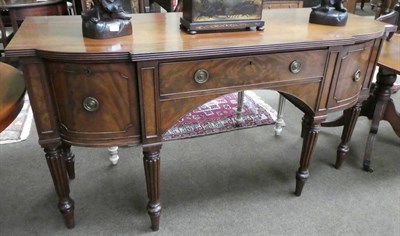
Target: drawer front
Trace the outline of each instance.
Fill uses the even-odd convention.
[[[132,76],[134,75],[131,64],[127,63],[109,64],[82,64],[47,62],[46,64],[55,102],[61,132],[64,137],[69,137],[83,139],[92,139],[115,138],[139,136],[140,132],[139,125],[139,112],[136,81]]]
[[[167,63],[161,63],[159,67],[160,95],[168,95],[198,91],[223,88],[253,84],[258,84],[289,81],[304,78],[314,78],[323,76],[327,55],[327,50],[315,50],[311,51],[286,53],[279,53],[266,55],[248,56],[232,58],[213,59],[205,60],[183,62]]]
[[[372,62],[370,61],[373,42],[367,42],[367,43],[351,46],[346,47],[342,54],[338,59],[336,67],[337,72],[333,84],[330,98],[328,106],[329,108],[342,107],[354,103],[357,99],[365,80],[371,76],[368,72],[368,67]]]

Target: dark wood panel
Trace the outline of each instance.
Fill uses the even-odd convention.
[[[159,71],[160,75],[160,92],[162,96],[172,94],[190,92],[214,89],[253,84],[259,84],[269,82],[285,81],[321,77],[323,76],[328,50],[315,50],[302,52],[282,53],[254,56],[219,59],[213,59],[173,63],[161,63]],[[194,78],[196,71],[201,70],[207,70],[210,78],[204,83],[200,84],[196,82]],[[299,62],[301,66],[300,70],[297,74],[290,71],[290,64],[295,61]]]
[[[330,99],[328,106],[328,108],[333,108],[339,106],[344,106],[349,104],[357,100],[365,79],[371,75],[367,73],[368,66],[370,61],[370,57],[373,47],[373,41],[371,41],[366,43],[347,47],[343,50],[339,56],[336,67],[337,73],[333,82]],[[359,75],[356,74],[359,72]]]
[[[53,94],[55,98],[57,112],[62,134],[67,139],[97,139],[131,137],[140,135],[139,110],[136,80],[133,74],[132,65],[128,63],[108,64],[81,64],[50,62],[46,63]],[[88,102],[93,104],[85,104]]]

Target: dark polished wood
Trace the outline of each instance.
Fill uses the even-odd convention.
[[[151,226],[153,231],[157,231],[159,228],[160,217],[161,211],[161,205],[159,197],[160,185],[159,187],[160,181],[160,154],[161,144],[156,144],[154,145],[143,145],[143,152],[144,156],[143,158],[145,173],[146,182],[147,188],[147,192],[149,200],[147,207],[148,213],[150,217],[151,221]]]
[[[296,182],[295,195],[300,196],[302,192],[304,185],[306,181],[309,177],[309,172],[308,168],[316,145],[320,126],[321,122],[325,120],[326,116],[319,117],[315,117],[305,114],[302,120],[302,125],[304,132],[302,133],[303,143],[299,169],[296,173]]]
[[[363,170],[369,172],[373,172],[371,165],[371,161],[373,146],[378,129],[380,121],[384,120],[389,122],[396,135],[400,137],[400,115],[397,111],[393,100],[390,98],[391,94],[390,90],[397,78],[397,75],[400,74],[400,38],[399,34],[394,34],[390,41],[384,41],[380,56],[377,64],[379,67],[376,84],[370,96],[362,105],[359,110],[359,103],[354,107],[344,111],[344,115],[333,121],[322,123],[322,127],[331,127],[344,126],[342,137],[342,142],[339,146],[335,167],[339,169],[343,163],[345,154],[349,151],[349,147],[344,143],[348,143],[352,134],[355,124],[353,119],[348,119],[347,115],[355,112],[359,113],[359,115],[368,117],[372,121],[365,149],[363,165]]]
[[[66,0],[48,0],[44,1],[36,0],[2,0],[0,3],[0,9],[8,11],[13,30],[15,32],[18,30],[19,26],[26,17],[31,16],[39,16],[64,15],[68,15],[67,6]]]
[[[361,103],[359,102],[353,107],[344,111],[343,119],[344,121],[344,126],[341,138],[341,142],[338,147],[337,152],[337,157],[336,161],[335,168],[339,169],[343,162],[346,154],[348,153],[350,149],[349,146],[349,142],[353,133],[357,119],[360,114],[361,110]]]
[[[60,211],[64,216],[65,221],[67,228],[73,228],[75,224],[74,221],[74,202],[69,195],[70,191],[69,186],[66,167],[66,162],[60,149],[60,143],[53,143],[51,144],[43,145],[47,162],[54,184],[59,200],[58,207]]]
[[[0,132],[7,128],[17,116],[22,108],[24,103],[25,88],[25,84],[24,79],[21,72],[15,68],[7,64],[0,62],[0,123]]]
[[[64,215],[68,228],[73,226],[73,201],[69,195],[68,176],[72,168],[68,145],[99,147],[120,146],[138,143],[143,143],[143,158],[149,202],[147,207],[154,231],[159,228],[161,207],[160,198],[160,151],[162,144],[162,134],[188,112],[203,104],[224,94],[253,89],[273,89],[279,91],[304,113],[304,137],[299,169],[296,174],[296,195],[300,195],[309,174],[308,170],[317,140],[319,127],[330,112],[349,108],[365,100],[369,95],[372,75],[386,28],[385,24],[353,15],[349,15],[349,23],[344,27],[332,27],[308,23],[309,9],[274,9],[263,12],[263,20],[269,23],[264,32],[256,31],[225,32],[190,35],[179,29],[180,13],[156,14],[132,14],[133,35],[103,40],[82,37],[80,17],[34,17],[26,19],[6,50],[6,56],[18,58],[25,75],[40,143],[45,150],[50,170],[59,198],[59,208]]]
[[[75,156],[72,152],[71,149],[71,145],[67,144],[68,143],[63,143],[61,148],[61,153],[63,156],[65,160],[66,164],[66,169],[68,176],[70,179],[74,179],[75,177],[75,167],[74,160]]]
[[[385,41],[378,63],[379,69],[377,76],[376,88],[370,98],[365,102],[363,114],[372,119],[372,123],[367,141],[364,155],[363,168],[365,171],[372,172],[371,161],[373,145],[379,126],[380,121],[385,120],[389,123],[398,137],[400,137],[400,113],[396,111],[395,105],[392,99],[390,98],[391,94],[390,90],[396,80],[398,74],[400,74],[400,34],[395,34],[390,41]]]

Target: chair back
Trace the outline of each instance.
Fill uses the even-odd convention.
[[[400,30],[400,0],[394,1],[396,0],[380,0],[377,5],[378,5],[375,16],[376,19],[383,22],[397,26],[397,32],[399,32]],[[390,32],[386,40],[390,40],[395,32]]]
[[[0,42],[2,45],[2,50],[1,48],[0,53],[3,52],[9,41],[10,41],[13,34],[12,29],[6,28],[2,18],[2,16],[0,16]]]

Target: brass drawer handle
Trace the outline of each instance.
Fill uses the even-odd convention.
[[[88,97],[84,99],[83,104],[84,109],[90,112],[94,112],[94,111],[98,110],[100,104],[99,104],[98,100],[92,97]]]
[[[291,63],[289,67],[290,72],[293,72],[291,73],[296,74],[300,72],[301,70],[301,62],[300,62],[296,60],[295,60],[292,62]]]
[[[353,76],[353,81],[356,82],[360,80],[361,76],[361,70],[359,69],[357,69]]]
[[[208,78],[209,78],[209,74],[207,70],[203,69],[200,69],[195,72],[194,77],[195,82],[199,83],[197,84],[202,84],[206,82],[207,82]]]

